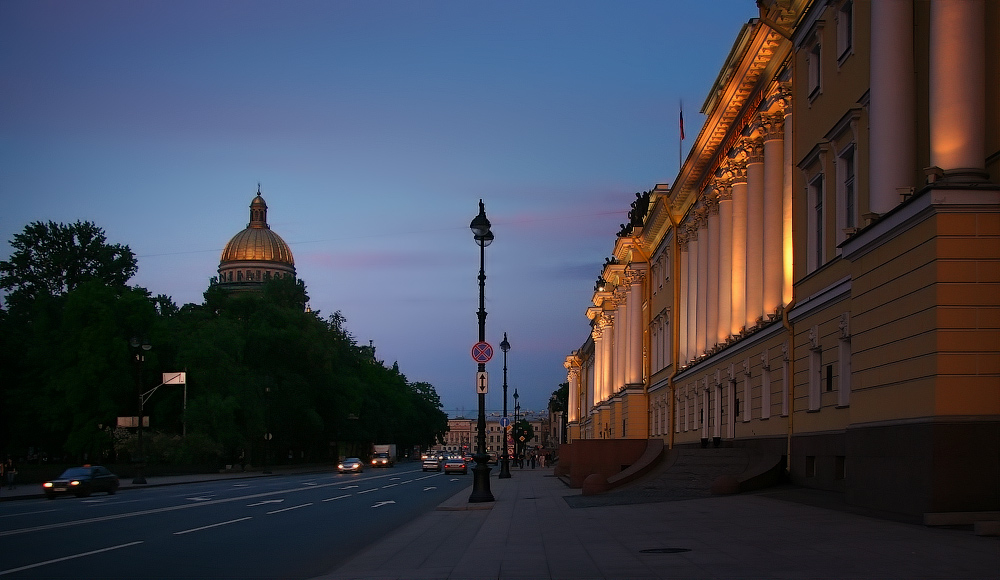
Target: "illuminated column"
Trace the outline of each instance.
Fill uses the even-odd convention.
[[[697,332],[698,326],[697,305],[699,300],[698,275],[699,256],[700,250],[697,223],[688,223],[688,240],[689,256],[687,272],[688,299],[685,307],[688,312],[687,344],[686,349],[687,355],[685,364],[698,356],[697,344],[698,336]]]
[[[931,4],[929,104],[930,117],[931,165],[953,173],[963,181],[974,180],[985,180],[985,67],[985,2],[981,0],[933,0]]]
[[[710,188],[706,201],[708,210],[708,275],[706,296],[707,310],[707,347],[710,349],[722,341],[724,337],[719,332],[719,303],[720,233],[720,226],[719,203],[714,188]]]
[[[781,83],[781,93],[784,110],[784,117],[783,122],[785,146],[783,148],[784,162],[782,204],[783,212],[783,227],[782,231],[783,239],[782,245],[783,273],[782,306],[791,303],[793,291],[793,265],[792,210],[793,182],[793,127],[792,123],[791,88],[791,83]]]
[[[629,340],[628,345],[628,355],[626,384],[634,385],[643,383],[643,357],[642,338],[643,334],[642,315],[642,291],[645,274],[644,270],[631,270],[629,277],[630,282],[628,303],[631,305],[628,314],[629,318],[628,329]]]
[[[581,398],[580,394],[581,386],[580,378],[581,374],[580,361],[576,356],[571,355],[565,359],[564,366],[567,370],[568,394],[567,422],[574,422],[578,421],[581,415],[579,405]]]
[[[915,148],[915,81],[913,55],[913,0],[882,0],[871,3],[870,108],[870,210],[884,215],[901,201],[896,188],[912,186],[914,180]]]
[[[627,341],[629,333],[627,311],[629,307],[627,300],[627,288],[624,282],[620,282],[615,292],[616,309],[614,334],[615,338],[613,371],[614,381],[612,389],[612,394],[616,393],[626,384]]]
[[[586,389],[587,389],[585,401],[586,415],[590,415],[593,409],[597,395],[596,384],[596,355],[597,351],[595,342],[595,353],[587,365],[587,382]]]
[[[715,185],[718,198],[718,220],[719,224],[718,251],[719,260],[718,277],[718,335],[723,342],[730,334],[732,315],[732,244],[733,234],[732,230],[733,216],[732,190],[728,182],[719,182]]]
[[[747,227],[747,181],[745,164],[737,162],[733,165],[732,202],[731,291],[732,314],[730,329],[730,335],[738,335],[745,324],[746,312],[746,271],[747,259],[746,255]]]
[[[592,332],[592,336],[594,343],[594,355],[592,389],[591,408],[596,407],[602,399],[603,390],[604,344],[604,332],[601,324],[601,320],[599,317],[595,322],[594,328]]]
[[[674,232],[678,239],[679,256],[680,264],[679,271],[680,279],[677,285],[680,295],[678,300],[679,312],[675,313],[678,336],[678,342],[677,347],[679,360],[674,362],[677,368],[686,364],[689,359],[687,351],[688,338],[687,333],[687,327],[688,311],[687,307],[688,293],[687,281],[688,277],[688,265],[690,258],[688,247],[688,237],[680,227]]]
[[[747,140],[749,155],[747,163],[747,177],[748,191],[747,195],[746,254],[746,301],[745,324],[747,328],[752,327],[763,313],[763,275],[764,173],[763,143],[758,139]]]
[[[604,325],[602,346],[602,358],[603,362],[602,377],[602,395],[601,400],[605,401],[609,399],[613,392],[614,368],[614,351],[613,349],[615,340],[614,316],[614,312],[607,312],[603,313]]]
[[[709,256],[711,249],[709,241],[708,229],[707,208],[703,207],[699,210],[698,223],[698,262],[697,273],[698,279],[697,306],[697,356],[701,356],[707,351],[708,337],[707,331],[708,311],[708,278]]]
[[[783,175],[784,155],[783,138],[784,134],[783,113],[765,116],[764,131],[764,163],[763,178],[764,182],[763,223],[763,298],[762,312],[766,315],[773,313],[782,304],[783,278]]]

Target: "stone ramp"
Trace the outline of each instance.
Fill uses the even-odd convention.
[[[760,466],[773,464],[770,460],[752,456],[747,450],[739,448],[679,449],[668,450],[666,459],[644,476],[633,482],[600,495],[582,496],[566,496],[566,501],[573,507],[582,507],[632,504],[683,500],[712,497],[712,484],[724,476],[731,476],[740,482],[758,479]],[[780,461],[780,457],[775,457],[774,462]]]

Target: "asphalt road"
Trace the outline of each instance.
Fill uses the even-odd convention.
[[[89,497],[28,500],[0,504],[0,578],[41,578],[162,579],[171,578],[306,579],[325,574],[380,537],[432,508],[472,483],[472,475],[446,475],[434,472],[421,472],[418,464],[399,464],[394,468],[365,471],[361,474],[311,474],[207,482],[162,487],[121,490],[115,495],[97,493]]]

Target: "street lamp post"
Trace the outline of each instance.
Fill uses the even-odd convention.
[[[478,392],[478,422],[477,452],[474,457],[476,465],[473,469],[474,479],[473,490],[469,499],[470,503],[495,501],[490,489],[489,477],[490,469],[488,463],[489,457],[486,450],[486,444],[485,393]],[[480,248],[480,268],[478,277],[479,283],[478,337],[480,343],[485,342],[485,322],[487,314],[485,310],[485,247],[494,241],[494,236],[490,229],[491,224],[486,216],[484,202],[479,200],[479,213],[472,221],[470,225],[476,242]],[[485,362],[478,362],[478,373],[485,373]]]
[[[513,440],[514,445],[515,459],[518,463],[519,467],[524,467],[520,464],[520,460],[518,456],[518,447],[517,430],[519,407],[519,401],[518,403],[519,396],[516,388],[513,395],[514,401],[514,426],[512,430]]]
[[[137,368],[137,373],[136,378],[139,404],[137,441],[138,445],[138,451],[136,461],[136,474],[132,482],[134,484],[146,484],[147,482],[143,474],[144,451],[143,448],[143,430],[144,396],[142,382],[142,368],[144,360],[144,353],[153,347],[146,339],[141,341],[134,337],[130,340],[130,344],[136,353],[135,357]]]
[[[499,344],[503,354],[504,363],[503,370],[503,412],[504,424],[507,420],[507,353],[510,349],[510,345],[507,339],[507,335],[505,331],[503,341]],[[507,441],[507,432],[508,426],[505,424],[501,437],[503,447],[501,465],[501,469],[498,478],[510,478],[511,476],[509,469],[509,455]]]

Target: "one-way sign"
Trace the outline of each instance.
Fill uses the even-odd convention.
[[[476,375],[476,386],[477,394],[487,394],[488,390],[488,373],[484,371],[479,371]]]

